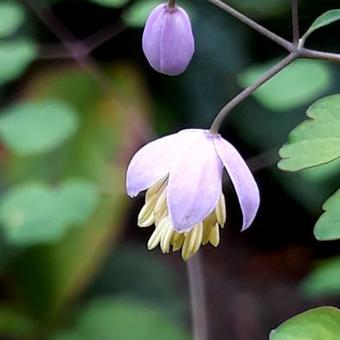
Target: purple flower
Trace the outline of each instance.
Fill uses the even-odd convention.
[[[155,224],[156,227],[148,243],[148,248],[153,250],[159,243],[163,253],[169,252],[171,245],[174,251],[182,249],[182,257],[186,260],[198,250],[200,246],[210,243],[216,247],[219,243],[219,228],[224,226],[226,218],[225,200],[222,191],[222,173],[225,168],[235,188],[243,215],[243,230],[247,229],[255,218],[260,202],[258,187],[252,175],[245,162],[234,147],[218,134],[212,134],[209,130],[189,129],[156,140],[146,145],[135,154],[130,163],[127,172],[127,191],[129,196],[134,197],[146,189],[146,202],[138,217],[138,226],[145,227]]]
[[[166,4],[160,4],[152,11],[147,20],[143,34],[142,44],[145,55],[151,66],[158,72],[169,75],[178,75],[184,72],[191,60],[194,52],[194,40],[191,27],[190,19],[185,10],[178,6],[170,7]]]

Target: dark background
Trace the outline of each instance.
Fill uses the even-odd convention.
[[[53,282],[57,279],[54,262],[49,260],[52,245],[38,245],[23,248],[13,247],[3,240],[2,297],[5,305],[10,305],[34,323],[27,333],[17,334],[3,327],[4,339],[95,339],[144,339],[143,332],[139,333],[137,319],[144,313],[132,308],[120,322],[127,333],[118,333],[113,312],[108,312],[107,324],[99,312],[92,315],[93,321],[76,326],[79,312],[94,300],[111,301],[127,299],[133,307],[135,302],[157,313],[190,340],[190,308],[186,265],[177,254],[162,255],[159,249],[147,251],[146,244],[151,232],[136,226],[137,214],[143,203],[143,197],[128,201],[124,192],[124,170],[133,153],[149,139],[186,128],[208,128],[219,109],[241,90],[238,80],[239,74],[250,66],[268,62],[286,55],[284,50],[204,0],[178,3],[193,9],[193,27],[197,50],[186,73],[177,77],[167,77],[152,70],[143,55],[141,47],[142,28],[126,27],[121,16],[130,4],[117,8],[110,8],[87,1],[60,0],[49,3],[28,0],[46,20],[45,25],[26,3],[27,21],[21,32],[37,40],[42,54],[20,78],[1,89],[1,105],[5,106],[26,97],[54,96],[53,78],[65,75],[56,91],[56,97],[78,97],[79,106],[89,110],[91,87],[108,98],[120,98],[114,112],[107,106],[105,113],[91,113],[93,122],[106,122],[109,112],[113,113],[113,126],[105,151],[111,171],[120,173],[107,183],[98,176],[98,183],[103,184],[104,198],[114,191],[115,207],[110,213],[109,232],[90,256],[99,258],[75,278],[72,289],[62,299]],[[274,112],[252,96],[232,111],[220,133],[236,146],[252,168],[261,191],[261,206],[256,220],[248,231],[240,233],[241,217],[235,193],[226,180],[225,189],[228,219],[218,248],[207,246],[200,249],[206,291],[209,340],[268,340],[269,332],[285,320],[309,308],[329,304],[337,307],[340,301],[336,294],[306,294],[300,285],[320,261],[337,256],[340,251],[340,242],[319,243],[313,236],[313,227],[321,212],[322,203],[336,190],[339,178],[338,174],[309,176],[310,172],[285,174],[277,169],[277,150],[286,142],[289,132],[304,119],[307,107],[322,96],[339,92],[340,66],[325,63],[333,77],[328,88],[291,109]],[[291,39],[290,1],[235,1],[234,5],[283,37]],[[62,162],[55,171],[54,157],[38,161],[45,162],[47,175],[34,170],[18,171],[3,186],[4,190],[26,178],[44,178],[53,184],[68,174],[78,173],[79,164],[92,152],[91,145],[101,139],[100,131],[73,160],[66,171]],[[59,34],[66,27],[76,38],[82,40],[103,29],[103,36],[110,38],[87,56],[77,55],[78,62],[71,58],[59,58],[60,51],[65,52],[58,38],[51,31],[56,22]],[[334,24],[313,34],[307,43],[308,47],[340,53],[339,35],[340,25]],[[300,3],[301,32],[305,31],[316,17],[325,11],[338,6],[338,1],[307,0]],[[32,160],[17,161],[6,157],[1,160],[5,167],[25,168]],[[79,243],[71,241],[72,259],[77,258],[82,264],[84,250],[78,250]],[[167,339],[167,327],[162,327],[158,333],[150,331],[145,339]],[[85,76],[68,88],[67,72]],[[162,322],[155,321],[144,327],[151,329]],[[56,157],[67,153],[67,145]],[[87,168],[87,176],[92,177],[92,168]],[[98,224],[99,217],[92,220],[93,226]],[[71,235],[77,239],[80,228]],[[75,48],[77,43],[65,39]],[[69,241],[61,239],[57,246]],[[274,91],[273,96],[285,95]],[[54,302],[62,300],[61,306]],[[97,108],[106,103],[92,106]],[[2,322],[8,326],[9,320]]]

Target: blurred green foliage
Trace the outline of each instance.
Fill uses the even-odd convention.
[[[158,311],[142,304],[127,300],[116,300],[103,298],[91,302],[80,310],[77,325],[73,330],[62,332],[51,339],[54,340],[91,340],[97,338],[103,340],[119,339],[130,340],[140,340],[159,339],[170,340],[174,339],[179,340],[189,340],[184,331],[174,325]]]
[[[15,105],[6,109],[1,112],[0,123],[0,137],[7,148],[17,155],[30,155],[50,151],[62,144],[64,141],[75,133],[78,127],[78,118],[73,109],[62,102],[54,101],[35,102],[27,102]]]
[[[340,202],[340,189],[326,201],[323,206],[324,214],[320,217],[315,226],[314,233],[316,238],[321,241],[330,240],[335,240],[340,238],[340,208],[339,210]]]
[[[257,41],[252,33],[220,10],[207,3],[186,1],[179,3],[190,12],[196,36],[196,54],[191,66],[182,77],[161,80],[151,72],[147,76],[162,85],[158,88],[147,89],[145,72],[133,62],[115,62],[100,68],[101,54],[90,56],[89,64],[77,54],[81,69],[61,58],[66,52],[35,19],[34,14],[18,2],[6,0],[0,3],[0,95],[1,101],[0,120],[0,161],[2,168],[0,179],[0,265],[5,295],[0,306],[0,336],[21,340],[32,339],[74,340],[83,339],[188,339],[181,321],[188,307],[182,283],[176,281],[173,268],[131,242],[115,247],[124,226],[133,224],[127,216],[129,205],[124,188],[124,171],[131,154],[153,134],[149,114],[155,107],[154,125],[159,132],[166,133],[182,124],[206,128],[219,108],[230,98],[261,75],[277,58],[276,51],[264,48],[259,57],[252,54]],[[305,118],[304,111],[310,103],[326,93],[337,91],[340,72],[330,65],[312,61],[297,61],[234,111],[228,123],[232,133],[259,153],[277,148],[287,140],[288,133]],[[300,173],[284,174],[271,166],[271,173],[292,196],[313,212],[319,209],[323,200],[333,192],[340,165],[337,153],[331,163],[305,170],[307,166],[320,164],[320,153],[314,151],[326,140],[315,137],[314,132],[332,134],[331,138],[338,138],[337,100],[324,98],[322,109],[316,103],[308,112],[315,121],[301,124],[293,131],[285,148],[290,148],[290,170],[303,169]],[[271,340],[288,339],[297,340],[295,332],[302,327],[312,338],[327,340],[339,331],[333,324],[333,319],[339,324],[338,310],[325,308],[306,313],[280,326],[271,336]],[[106,11],[130,28],[141,29],[150,11],[160,1],[88,0],[87,4]],[[281,29],[287,26],[289,6],[286,0],[251,1],[247,0],[231,0],[230,4],[250,15],[279,25],[284,17]],[[335,292],[339,270],[338,261],[319,269],[306,280],[305,291],[314,296],[326,290]],[[317,224],[322,239],[329,238],[329,230],[339,233],[338,192],[324,205],[325,211]],[[71,1],[46,0],[37,2],[41,10],[53,11],[55,3],[61,26],[65,14],[62,10]],[[312,25],[312,31],[338,20],[338,12],[328,12]],[[57,50],[56,60],[41,61],[45,47]],[[127,46],[114,45],[114,53],[119,52],[126,59]],[[322,149],[335,154],[338,143],[328,144]],[[77,32],[78,17],[72,16],[73,29]],[[90,20],[84,26],[94,29],[96,20]],[[139,59],[140,49],[139,43],[134,52]],[[130,30],[131,37],[142,32]],[[308,134],[308,147],[304,145]]]
[[[300,340],[304,339],[313,340],[317,340],[321,339],[326,340],[337,340],[340,333],[340,310],[333,307],[321,307],[310,310],[292,318],[284,323],[275,330],[270,333],[270,340]]]
[[[325,93],[329,88],[331,83],[331,72],[327,65],[321,61],[298,60],[289,66],[255,92],[255,96],[264,106],[273,111],[285,111],[293,109],[313,100],[321,94]],[[265,65],[253,66],[241,73],[239,78],[241,86],[246,87],[253,83],[271,67],[275,64],[271,62]]]
[[[28,39],[20,38],[6,41],[0,41],[0,86],[11,80],[14,80],[21,76],[30,64],[37,56],[38,52],[37,47],[34,42]]]
[[[302,282],[300,286],[301,291],[307,298],[324,297],[340,296],[340,257],[335,257],[318,263],[316,267],[312,271]]]
[[[9,243],[26,246],[45,243],[52,243],[62,238],[67,232],[70,226],[84,224],[92,214],[96,207],[99,199],[96,187],[92,183],[77,179],[78,180],[69,180],[61,185],[57,189],[50,188],[42,184],[25,184],[11,189],[11,191],[2,196],[0,203],[0,222],[3,226],[6,238]],[[38,205],[39,209],[35,209]]]
[[[8,1],[4,0],[0,5],[0,38],[8,37],[14,33],[21,25],[24,21],[25,17],[25,13],[23,8],[22,8],[21,4],[13,1]]]

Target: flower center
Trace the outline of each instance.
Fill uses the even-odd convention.
[[[211,214],[198,224],[192,226],[189,231],[180,233],[175,230],[171,221],[168,210],[166,193],[167,185],[167,179],[162,179],[148,189],[145,198],[145,204],[141,210],[138,217],[138,226],[143,227],[148,227],[154,224],[155,228],[148,242],[148,250],[154,249],[159,244],[163,253],[169,253],[171,246],[173,251],[182,250],[182,256],[185,261],[197,252],[201,245],[205,245],[209,243],[217,247],[220,241],[219,228],[224,226],[226,218],[226,214],[225,199],[222,193],[216,207]]]

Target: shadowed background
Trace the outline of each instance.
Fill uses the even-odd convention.
[[[0,339],[100,340],[191,339],[189,297],[186,266],[178,253],[162,255],[159,249],[147,251],[146,244],[152,229],[139,229],[136,224],[138,212],[143,203],[143,196],[133,201],[125,195],[125,169],[134,152],[152,138],[187,128],[208,128],[217,112],[223,105],[285,54],[283,50],[207,2],[184,0],[178,3],[189,11],[196,40],[196,53],[187,71],[179,77],[168,77],[155,73],[146,62],[141,49],[142,27],[147,14],[158,1],[98,0],[40,0],[12,1],[2,0],[0,4],[0,211]],[[218,249],[208,246],[201,248],[207,303],[209,340],[266,340],[271,329],[293,315],[315,306],[340,303],[340,246],[339,242],[321,243],[314,240],[313,227],[322,210],[322,203],[334,192],[339,181],[339,162],[298,173],[283,173],[277,169],[277,151],[286,142],[289,132],[304,119],[306,109],[317,99],[340,91],[340,66],[317,61],[297,61],[229,115],[221,132],[248,160],[260,188],[262,200],[257,219],[248,231],[240,234],[241,218],[235,193],[226,179],[225,186],[228,219]],[[228,2],[287,39],[292,38],[289,0],[234,0]],[[335,24],[314,33],[307,46],[327,51],[340,52],[339,36],[340,24]],[[329,9],[336,8],[338,1],[301,1],[300,11],[301,29],[305,31],[316,17]]]

